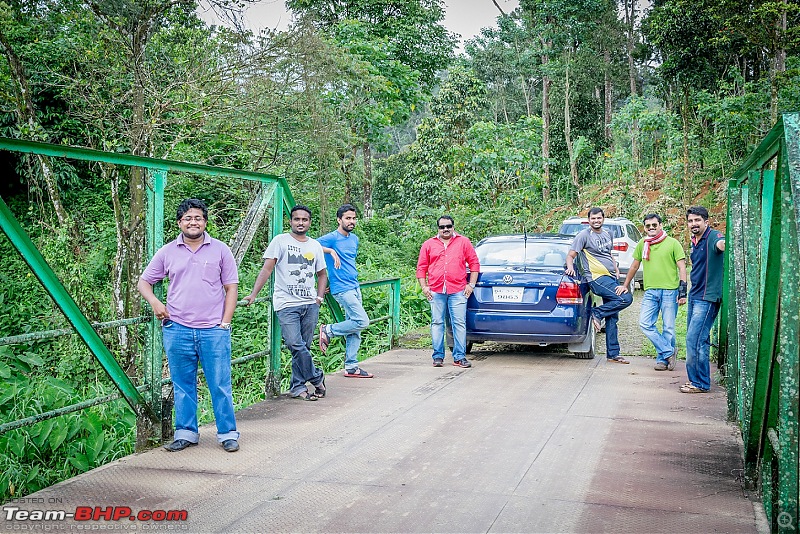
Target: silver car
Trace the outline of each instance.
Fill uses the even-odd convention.
[[[638,242],[642,236],[634,223],[625,217],[604,218],[603,228],[611,233],[613,240],[613,247],[612,254],[618,263],[620,274],[623,278],[627,276],[628,271],[633,261],[633,252]],[[582,217],[572,217],[563,221],[559,230],[560,234],[573,236],[582,230],[588,227],[588,218]],[[641,264],[634,277],[634,282],[637,287],[641,287],[643,278],[643,270]]]

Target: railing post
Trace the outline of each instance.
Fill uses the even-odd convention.
[[[281,373],[281,330],[277,315],[272,304],[270,304],[270,362],[268,374],[265,383],[265,396],[274,396],[280,395]],[[282,187],[276,187],[273,194],[271,225],[270,239],[278,235],[283,232],[283,205],[284,199]],[[274,282],[275,276],[271,276],[268,283],[269,295],[272,296],[274,291]]]
[[[738,394],[740,390],[744,342],[739,326],[743,324],[742,317],[744,298],[739,296],[745,292],[743,272],[742,232],[743,220],[741,209],[742,201],[741,191],[736,180],[730,180],[728,184],[727,230],[726,243],[724,287],[724,308],[721,313],[721,318],[725,320],[720,329],[720,349],[726,342],[725,357],[725,382],[727,390],[728,421],[736,421],[739,416],[739,399]]]
[[[390,295],[390,313],[391,317],[390,322],[390,349],[396,345],[399,337],[401,300],[401,279],[392,281]]]
[[[161,383],[163,360],[162,334],[160,321],[153,314],[147,326],[143,359],[143,378],[146,388],[143,395],[147,404],[158,418],[158,422],[154,422],[140,416],[137,417],[137,430],[136,451],[142,451],[172,437],[172,396],[166,395],[162,403],[162,387]],[[167,176],[166,170],[148,169],[146,225],[146,253],[149,261],[163,244],[164,238],[164,194]],[[161,281],[153,287],[156,298],[163,301],[163,285]]]
[[[800,133],[800,115],[787,113],[784,117],[785,137],[784,154],[779,163],[781,179],[780,193],[782,214],[781,235],[780,325],[778,339],[779,352],[777,358],[779,369],[777,438],[779,448],[778,463],[778,513],[774,515],[780,532],[797,532],[800,510],[800,409],[800,323],[798,316],[800,299],[797,283],[800,272],[797,261],[800,250],[800,207],[797,202],[800,197],[800,144],[797,137]]]

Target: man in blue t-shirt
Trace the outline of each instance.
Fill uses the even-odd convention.
[[[686,345],[687,360],[686,365],[689,382],[680,387],[682,393],[704,393],[710,391],[710,371],[709,356],[711,343],[710,332],[719,311],[722,295],[722,289],[725,241],[724,234],[711,228],[708,223],[709,214],[706,208],[697,206],[687,209],[687,224],[692,234],[691,262],[692,268],[690,276],[691,286],[688,297]]]
[[[356,208],[350,204],[344,204],[337,211],[338,228],[318,239],[323,248],[328,269],[331,294],[344,311],[346,319],[342,322],[320,326],[319,337],[320,350],[325,353],[332,337],[341,336],[345,337],[346,349],[344,365],[345,377],[358,378],[372,378],[373,375],[360,368],[358,364],[357,354],[361,341],[361,331],[369,325],[369,318],[362,305],[362,298],[355,261],[358,249],[359,239],[353,232],[357,222]],[[330,254],[330,250],[335,251],[335,256]]]

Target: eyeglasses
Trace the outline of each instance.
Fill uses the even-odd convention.
[[[180,219],[182,222],[187,223],[194,221],[195,222],[201,222],[205,220],[205,218],[201,216],[193,216],[195,217],[189,216],[187,216]]]
[[[644,227],[648,229],[651,228],[656,229],[654,228],[658,228],[659,224],[660,223],[652,223],[648,224],[644,224]]]
[[[438,225],[438,228],[441,229],[452,229],[453,227],[453,225],[452,224],[449,224],[445,225]]]

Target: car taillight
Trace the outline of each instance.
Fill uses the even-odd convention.
[[[580,292],[580,288],[577,283],[570,281],[562,281],[559,286],[556,295],[556,300],[558,304],[580,304],[583,302],[583,298]]]
[[[619,242],[617,242],[613,244],[613,250],[621,251],[623,252],[627,251],[628,247],[628,243],[623,241]]]

